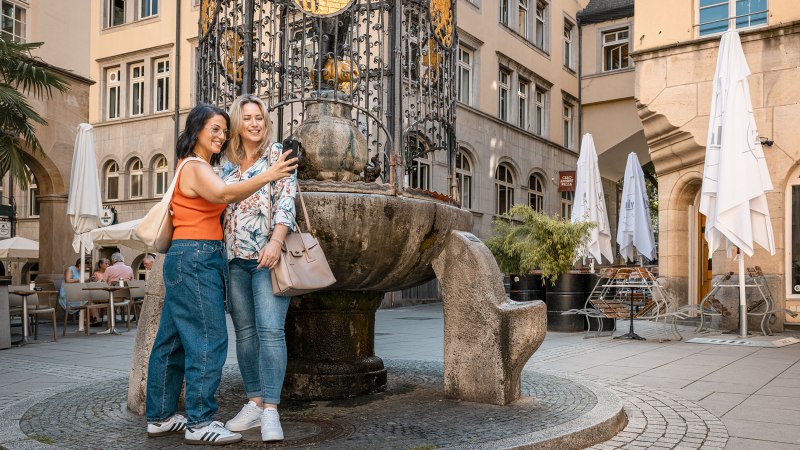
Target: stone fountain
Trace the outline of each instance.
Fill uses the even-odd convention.
[[[385,389],[388,372],[374,350],[375,313],[385,293],[418,285],[438,276],[442,285],[445,311],[445,391],[449,397],[504,405],[518,398],[521,368],[544,338],[544,304],[516,304],[505,297],[496,264],[480,240],[470,235],[472,214],[460,208],[454,174],[455,134],[455,29],[454,0],[324,1],[230,0],[226,2],[204,1],[201,9],[198,99],[225,107],[240,93],[256,92],[264,98],[272,112],[280,140],[290,137],[303,143],[299,177],[312,228],[326,254],[337,281],[330,289],[292,299],[286,326],[289,360],[283,395],[304,399],[330,399],[357,396]],[[136,366],[145,363],[155,329],[140,327],[128,403],[130,410],[142,411],[145,370]],[[431,156],[444,163],[424,175],[416,161]],[[157,319],[159,307],[144,310],[143,323]],[[481,388],[487,383],[497,385],[498,391]]]

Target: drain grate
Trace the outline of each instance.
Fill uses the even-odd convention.
[[[395,318],[398,320],[416,320],[420,321],[427,320],[439,320],[439,318],[433,317],[402,317],[400,318]]]

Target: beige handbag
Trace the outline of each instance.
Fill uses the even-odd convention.
[[[310,232],[302,232],[297,224],[298,232],[287,235],[277,264],[271,271],[273,294],[281,296],[295,296],[310,293],[333,285],[336,281],[322,249],[313,232],[298,181],[297,189],[306,224]]]
[[[137,227],[135,231],[136,236],[149,247],[153,248],[160,253],[167,253],[170,247],[174,230],[170,205],[174,190],[181,170],[186,163],[193,160],[204,161],[203,159],[195,157],[191,157],[183,160],[177,168],[172,182],[168,189],[160,201],[150,209],[141,222]]]

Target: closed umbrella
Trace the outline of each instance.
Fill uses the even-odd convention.
[[[740,336],[747,337],[744,271],[744,255],[752,256],[756,243],[774,255],[775,245],[765,192],[772,190],[772,184],[754,118],[747,79],[750,74],[737,31],[728,31],[722,35],[713,86],[708,137],[699,211],[707,217],[705,236],[709,246],[709,256],[716,250],[724,246],[731,257],[734,247],[739,249]]]
[[[624,178],[622,197],[622,207],[620,212],[617,233],[617,241],[620,247],[620,253],[627,261],[634,261],[637,253],[651,260],[655,258],[655,246],[644,176],[639,160],[635,152],[631,152],[628,157]]]
[[[84,282],[85,265],[83,256],[86,250],[92,248],[92,242],[89,232],[99,226],[99,222],[102,211],[102,201],[94,145],[93,126],[82,122],[78,128],[73,157],[67,208],[67,214],[70,218],[75,235],[73,242],[73,249],[81,255],[80,282]]]
[[[582,140],[579,158],[577,163],[576,186],[573,208],[571,218],[571,222],[588,221],[596,223],[597,227],[593,228],[584,251],[591,255],[595,261],[602,262],[601,257],[605,256],[610,263],[613,259],[610,229],[595,146],[591,134],[586,133]]]

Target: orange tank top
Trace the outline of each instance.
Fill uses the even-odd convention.
[[[184,195],[179,188],[180,176],[184,173],[182,169],[177,180],[171,203],[173,214],[173,224],[174,228],[173,239],[206,240],[222,240],[223,234],[220,218],[222,213],[226,209],[226,204],[217,204],[209,202],[201,197],[191,198]]]

